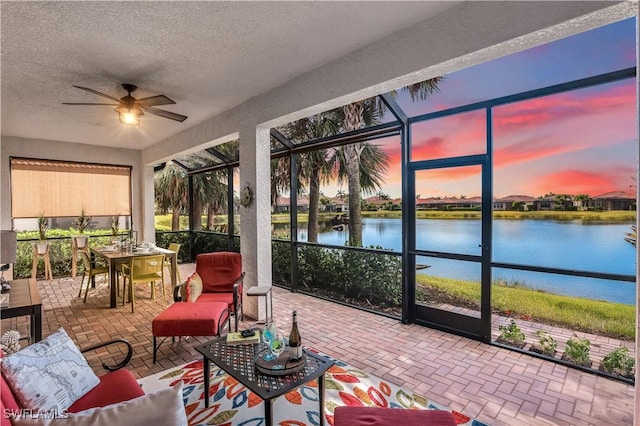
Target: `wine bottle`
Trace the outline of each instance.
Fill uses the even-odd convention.
[[[294,310],[292,314],[293,318],[293,322],[291,331],[289,337],[289,350],[290,358],[294,360],[298,360],[302,358],[302,349],[301,338],[298,330],[297,323],[297,312]]]

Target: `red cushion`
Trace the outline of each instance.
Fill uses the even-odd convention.
[[[222,292],[228,292],[233,291],[233,285],[241,275],[242,271],[242,259],[240,253],[232,252],[215,252],[213,253],[205,253],[197,255],[196,260],[196,271],[201,277],[203,284],[203,293]]]
[[[199,303],[203,302],[206,303],[211,303],[213,302],[218,303],[222,302],[227,304],[229,309],[234,313],[233,298],[233,293],[202,293],[195,301]]]
[[[70,412],[77,412],[91,408],[104,406],[129,400],[144,395],[144,392],[131,372],[125,369],[121,369],[116,371],[108,373],[99,377],[100,383],[94,388],[73,404],[68,410]]]
[[[214,336],[218,334],[218,329],[220,317],[223,316],[222,320],[224,321],[228,314],[224,315],[227,308],[227,303],[185,303],[180,302],[172,304],[152,320],[152,330],[153,336],[159,337],[174,336]]]
[[[353,406],[336,406],[334,413],[334,426],[364,426],[362,425],[377,426],[399,425],[408,426],[456,426],[455,420],[452,414],[446,411],[440,410],[417,410],[388,408]]]
[[[11,390],[4,378],[0,374],[0,426],[12,426],[9,418],[11,413],[18,415],[21,407],[20,407]]]

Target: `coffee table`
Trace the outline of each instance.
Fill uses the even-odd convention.
[[[209,407],[210,363],[211,361],[251,391],[264,400],[265,424],[269,426],[273,424],[272,402],[277,397],[285,394],[317,378],[318,382],[320,424],[324,425],[324,394],[325,386],[324,373],[333,365],[334,361],[305,349],[302,350],[306,358],[306,363],[300,371],[286,375],[274,376],[263,374],[256,370],[255,359],[261,352],[261,348],[266,349],[259,344],[241,345],[226,345],[226,335],[194,348],[203,355],[205,395],[205,407]]]

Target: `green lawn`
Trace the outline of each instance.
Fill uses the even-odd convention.
[[[494,284],[492,288],[492,308],[504,315],[523,318],[547,324],[561,326],[569,329],[628,340],[635,340],[635,306],[556,295],[518,286],[498,285]],[[417,275],[418,283],[425,287],[418,292],[426,295],[431,287],[450,295],[464,306],[475,306],[479,310],[480,288],[479,283],[434,277],[426,275]]]

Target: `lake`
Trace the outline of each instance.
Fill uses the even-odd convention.
[[[630,232],[629,224],[595,222],[539,220],[493,220],[493,262],[500,262],[606,273],[635,275],[636,249],[624,240],[625,232]],[[635,305],[635,283],[494,268],[492,272],[494,279],[516,280],[528,286],[553,293]],[[481,222],[477,220],[419,219],[416,224],[417,249],[462,254],[480,255],[480,232]],[[363,218],[363,246],[380,246],[401,253],[401,220],[385,218]],[[480,280],[480,267],[478,263],[457,261],[428,257],[419,257],[418,263],[430,265],[417,273],[469,280]],[[344,245],[348,237],[348,231],[337,231],[324,226],[319,236],[319,244]],[[307,241],[307,229],[299,229],[298,236],[299,241]]]

